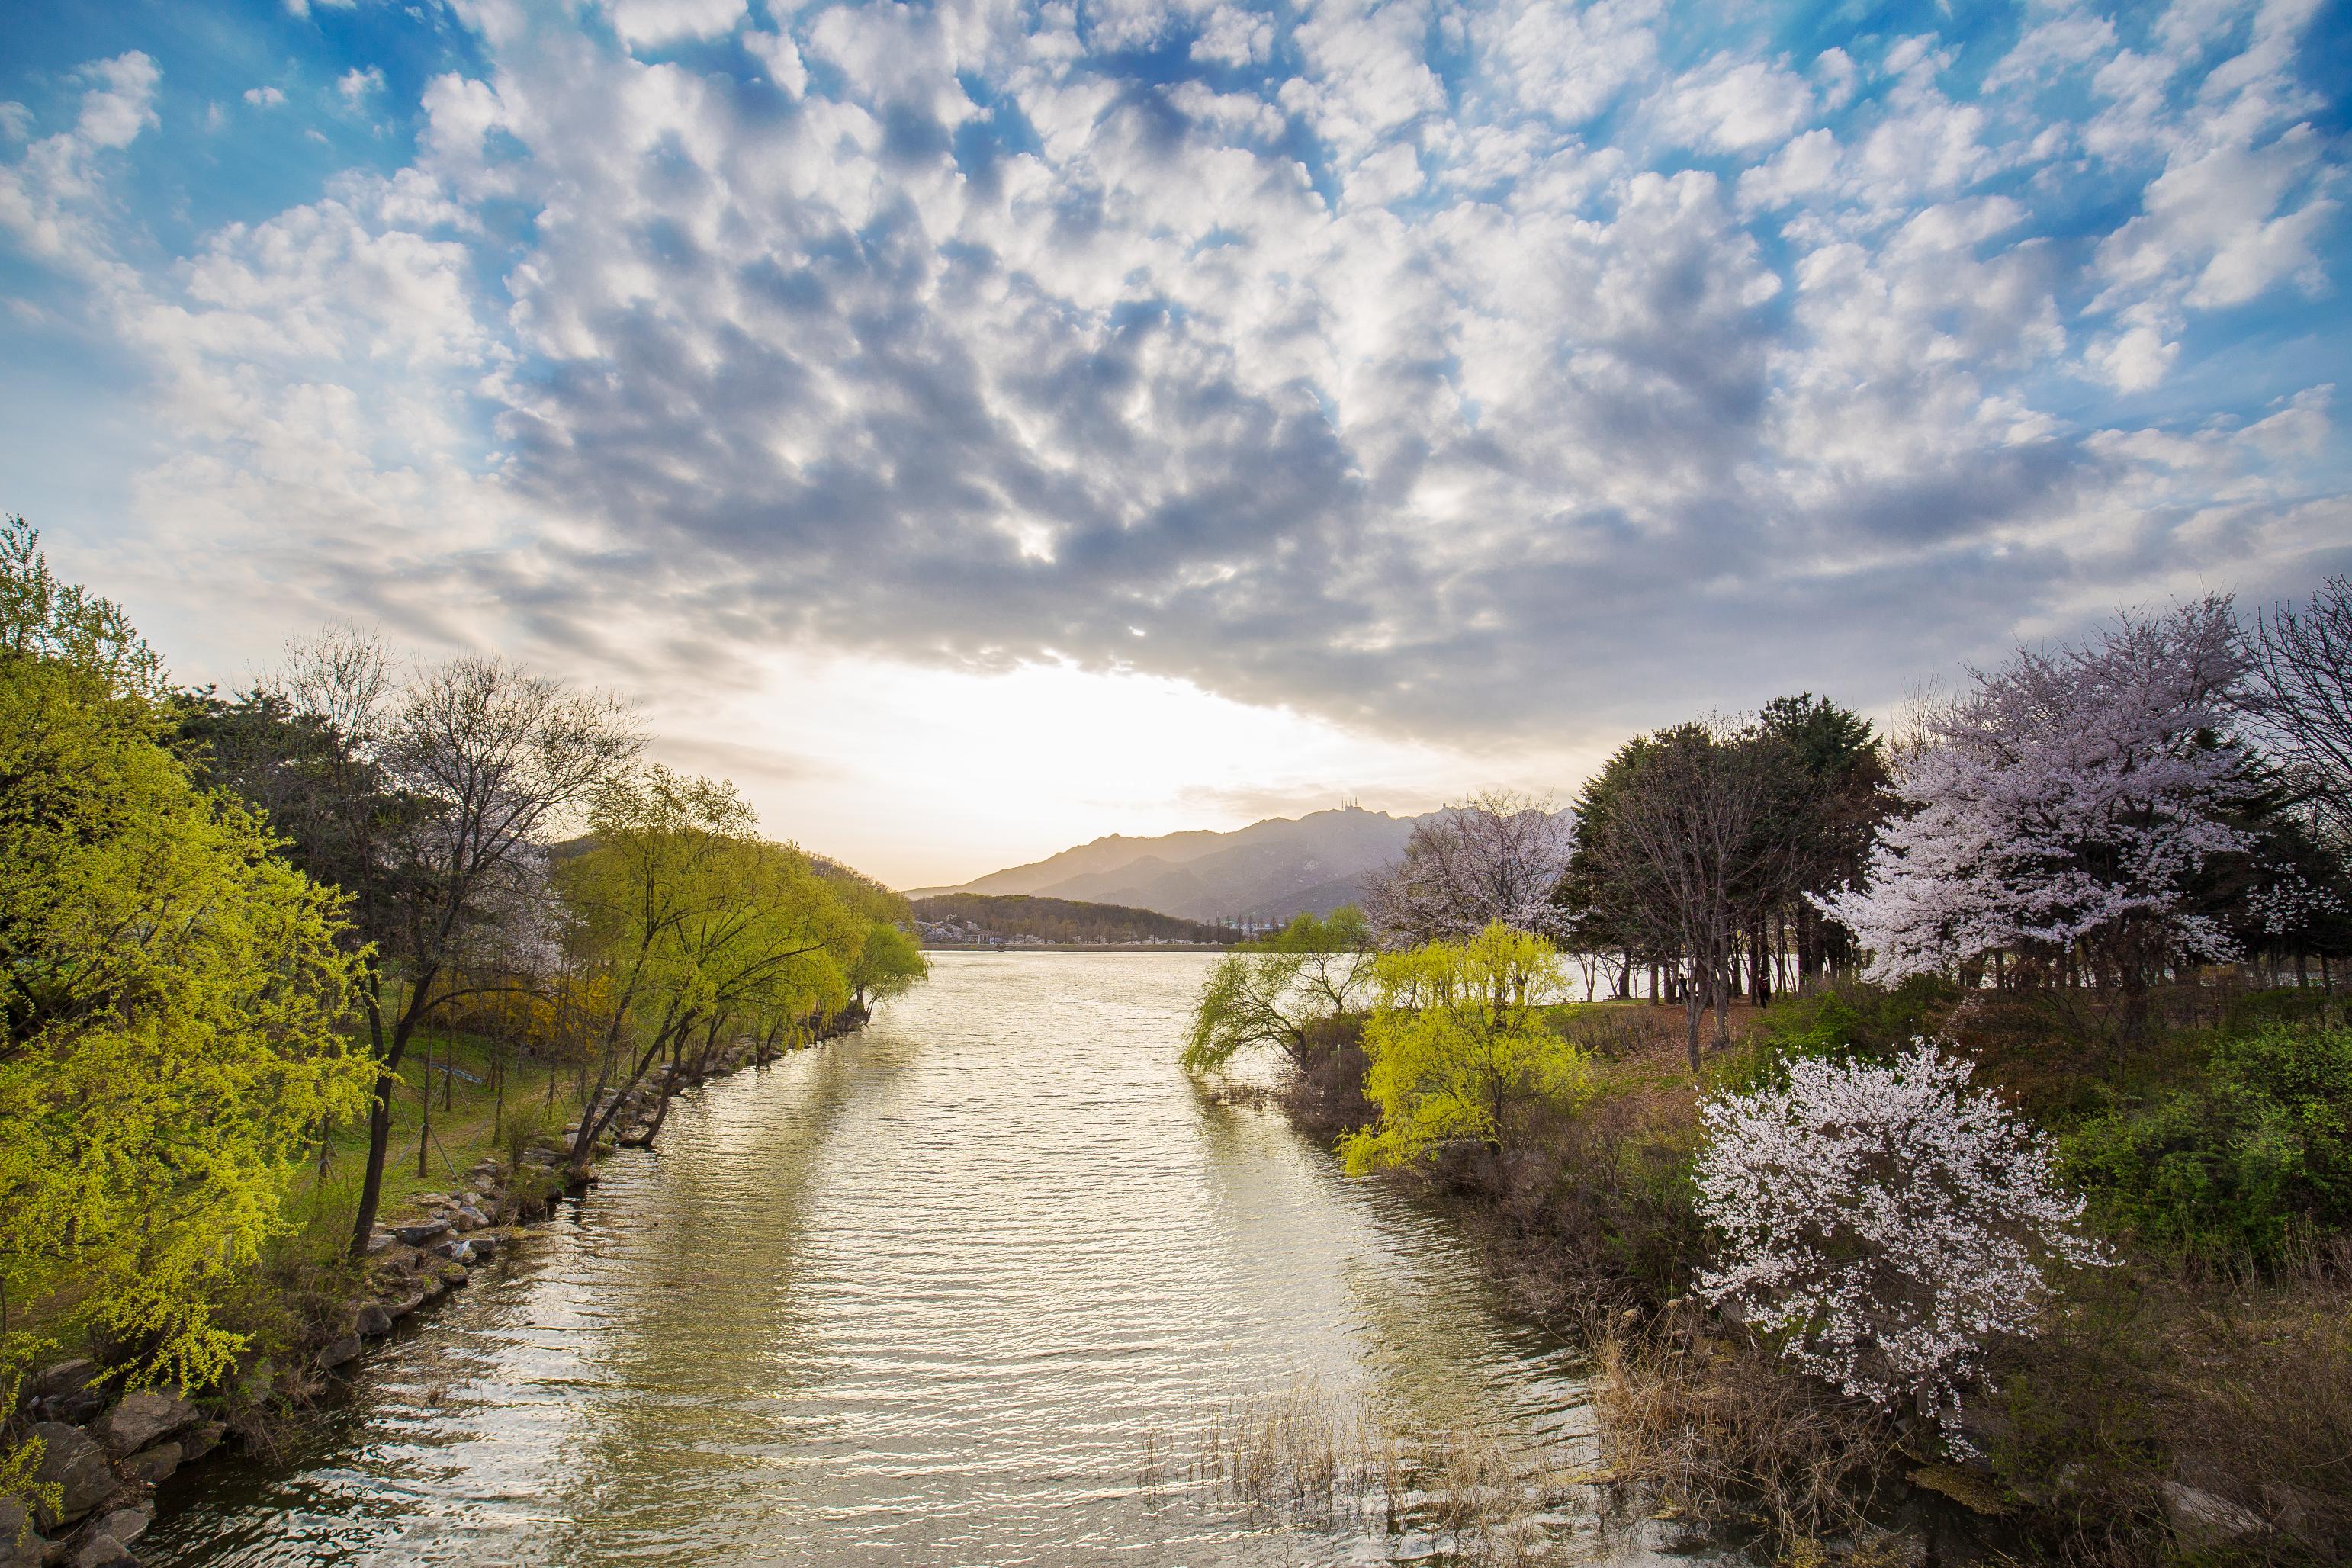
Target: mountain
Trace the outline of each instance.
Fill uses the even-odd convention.
[[[1162,942],[1223,946],[1236,939],[1234,931],[1138,908],[1110,906],[1027,895],[987,895],[960,892],[932,895],[911,901],[919,933],[928,942],[945,944],[1003,942],[1121,943]]]
[[[1361,900],[1365,877],[1399,858],[1416,819],[1349,806],[1297,818],[1271,818],[1233,832],[1193,830],[1153,837],[1106,837],[1032,863],[992,873],[955,889],[919,889],[915,897],[941,893],[1030,894],[1091,903],[1131,906],[1188,920],[1215,921],[1231,915],[1255,921],[1283,920],[1298,911],[1327,913],[1339,904]]]

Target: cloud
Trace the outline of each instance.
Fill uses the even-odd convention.
[[[376,614],[428,639],[506,642],[652,686],[748,680],[759,650],[789,644],[972,672],[1045,665],[1145,673],[1344,725],[1477,743],[1540,731],[1549,743],[1801,686],[1887,697],[1923,668],[2189,577],[2287,573],[2345,513],[2319,389],[2205,372],[2188,322],[2335,288],[2341,162],[2298,85],[2313,43],[2279,5],[2223,24],[2036,10],[1992,56],[1938,35],[1850,38],[1805,60],[1732,29],[1668,56],[1682,14],[1643,0],[1486,6],[1324,0],[1279,13],[1240,5],[771,9],[619,0],[601,20],[491,5],[423,89],[407,163],[347,173],[283,213],[226,215],[160,264],[111,184],[153,118],[154,62],[129,55],[89,69],[75,128],[32,142],[0,179],[0,220],[18,247],[85,283],[92,327],[150,363],[163,455],[136,479],[159,552],[195,553],[242,595]],[[2189,436],[2100,396],[2174,387]],[[372,67],[337,81],[350,104],[384,92]]]
[[[242,95],[245,101],[248,104],[266,109],[277,108],[284,104],[286,97],[283,91],[275,86],[263,86],[247,89]]]
[[[336,90],[347,104],[357,107],[368,100],[373,95],[384,89],[385,79],[380,68],[371,66],[364,68],[352,68],[336,80]]]

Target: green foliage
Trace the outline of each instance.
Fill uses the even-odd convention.
[[[1258,951],[1295,953],[1349,953],[1368,951],[1372,945],[1370,929],[1360,909],[1353,904],[1343,904],[1323,918],[1303,911],[1294,916],[1282,930],[1247,946]]]
[[[259,819],[233,800],[203,793],[166,746],[152,700],[156,666],[111,605],[55,583],[19,522],[0,535],[0,1300],[41,1310],[53,1302],[58,1327],[86,1334],[139,1377],[203,1383],[225,1370],[238,1341],[213,1321],[220,1290],[282,1226],[283,1184],[318,1127],[364,1107],[371,1067],[343,1035],[352,982],[337,897],[278,860]]]
[[[875,919],[868,923],[857,954],[849,966],[846,977],[854,992],[870,1003],[901,996],[929,974],[929,964],[914,938],[887,920]]]
[[[1544,1010],[1567,983],[1556,954],[1542,938],[1497,923],[1463,942],[1440,942],[1380,958],[1375,968],[1381,999],[1365,1030],[1366,1094],[1381,1113],[1377,1124],[1344,1137],[1339,1149],[1351,1173],[1412,1163],[1448,1142],[1467,1139],[1499,1147],[1509,1138],[1513,1115],[1533,1102],[1573,1106],[1588,1095],[1591,1076],[1582,1050],[1547,1026]]]
[[[2276,1258],[2300,1227],[2352,1224],[2352,1030],[2273,1023],[2214,1040],[2203,1080],[2133,1106],[2110,1108],[2076,1125],[2061,1142],[2064,1164],[2101,1221],[2181,1256],[2214,1260]]]

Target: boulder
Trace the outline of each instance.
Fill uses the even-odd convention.
[[[209,1454],[222,1444],[227,1430],[226,1423],[219,1420],[198,1422],[177,1438],[184,1450],[183,1464],[194,1463]]]
[[[468,1283],[470,1275],[462,1263],[453,1260],[443,1260],[436,1265],[436,1277],[446,1289],[460,1288]]]
[[[390,1332],[394,1325],[393,1316],[380,1302],[367,1301],[360,1304],[355,1315],[354,1327],[362,1337],[380,1337]]]
[[[92,1533],[105,1533],[127,1545],[138,1540],[152,1524],[152,1504],[143,1500],[138,1505],[114,1510],[96,1520],[91,1527]]]
[[[109,1395],[96,1381],[100,1368],[90,1358],[75,1358],[45,1367],[33,1380],[34,1409],[38,1418],[75,1425],[86,1424],[105,1408]]]
[[[486,1229],[468,1236],[467,1241],[477,1255],[484,1258],[493,1258],[509,1237],[501,1232]]]
[[[259,1356],[241,1364],[236,1375],[235,1392],[237,1397],[248,1403],[257,1405],[268,1399],[274,1386],[276,1373],[274,1363],[268,1356]]]
[[[117,1471],[126,1479],[151,1486],[158,1485],[175,1472],[184,1460],[184,1449],[179,1442],[163,1442],[142,1450],[119,1462]]]
[[[446,1219],[435,1218],[395,1226],[394,1234],[398,1240],[407,1245],[422,1247],[450,1233],[451,1227]]]
[[[380,1226],[372,1230],[364,1249],[364,1256],[373,1258],[383,1253],[396,1243],[397,1237],[389,1230]]]
[[[2221,1497],[2177,1481],[2168,1480],[2160,1484],[2161,1500],[2177,1537],[2193,1551],[2209,1551],[2222,1548],[2268,1531],[2269,1525],[2261,1516]]]
[[[13,1498],[0,1498],[0,1568],[37,1568],[42,1557],[43,1541],[34,1531],[29,1512],[22,1502]]]
[[[115,1489],[117,1481],[103,1447],[78,1427],[61,1423],[46,1421],[34,1424],[31,1433],[44,1443],[41,1459],[32,1475],[36,1484],[58,1486],[60,1495],[58,1511],[41,1510],[44,1528],[76,1520],[89,1512]]]
[[[396,1321],[411,1314],[428,1299],[426,1291],[421,1284],[410,1288],[397,1296],[387,1298],[381,1305],[390,1318]]]
[[[142,1390],[128,1394],[90,1425],[89,1431],[113,1457],[123,1457],[148,1447],[194,1421],[197,1413],[194,1405],[186,1398],[155,1390]]]
[[[341,1335],[329,1341],[319,1349],[314,1358],[316,1364],[322,1368],[333,1368],[345,1364],[357,1358],[362,1352],[363,1346],[360,1336],[355,1332]]]
[[[488,1217],[478,1208],[469,1204],[455,1210],[453,1223],[460,1232],[468,1232],[483,1228],[489,1224]]]
[[[424,1250],[432,1257],[461,1264],[471,1258],[473,1255],[471,1246],[464,1237],[452,1235],[441,1238],[428,1245]]]
[[[137,1568],[139,1560],[123,1542],[105,1532],[91,1532],[84,1536],[74,1547],[65,1561],[68,1568]]]

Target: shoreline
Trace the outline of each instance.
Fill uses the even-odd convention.
[[[268,1353],[247,1353],[223,1384],[193,1395],[167,1387],[124,1391],[99,1378],[89,1357],[62,1359],[31,1374],[17,1398],[44,1449],[33,1480],[58,1489],[55,1510],[0,1500],[0,1568],[136,1568],[135,1543],[153,1522],[158,1485],[230,1447],[266,1443],[278,1417],[272,1401],[309,1403],[413,1319],[421,1331],[432,1320],[416,1316],[469,1284],[476,1268],[499,1260],[539,1233],[564,1197],[583,1204],[598,1179],[596,1167],[644,1130],[665,1097],[651,1074],[627,1097],[582,1174],[567,1171],[572,1130],[533,1137],[519,1165],[491,1155],[468,1169],[462,1190],[408,1194],[381,1217],[363,1258],[351,1261],[335,1305],[303,1317],[284,1373]],[[672,1091],[676,1095],[862,1029],[871,1013],[851,1007],[797,1046],[765,1051],[746,1037]]]

